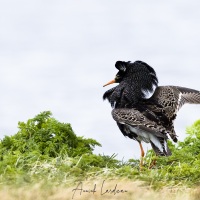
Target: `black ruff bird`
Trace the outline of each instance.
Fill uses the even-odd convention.
[[[139,142],[141,153],[141,166],[144,155],[144,151],[141,142],[150,143],[157,156],[168,156],[172,154],[167,144],[168,134],[174,142],[177,142],[177,138],[173,124],[178,111],[185,103],[196,104],[200,104],[200,92],[195,90],[176,86],[158,86],[158,80],[154,69],[147,64],[141,61],[137,61],[133,63],[129,62],[117,61],[115,65],[119,71],[114,80],[111,81],[104,86],[114,83],[119,83],[116,87],[112,88],[104,93],[103,98],[108,100],[113,108],[112,115],[123,135],[135,140]],[[154,94],[149,98],[147,98],[147,93]]]

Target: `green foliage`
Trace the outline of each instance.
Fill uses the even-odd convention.
[[[61,168],[67,169],[71,166],[75,165],[80,156],[86,156],[84,163],[86,160],[90,161],[87,165],[93,163],[94,167],[96,165],[94,159],[93,159],[92,163],[87,157],[91,156],[95,156],[92,152],[95,146],[101,146],[98,142],[93,139],[86,139],[82,137],[78,137],[73,131],[70,124],[66,123],[61,123],[51,117],[52,113],[48,111],[41,113],[32,119],[30,119],[26,122],[18,122],[19,131],[15,135],[11,136],[6,136],[1,140],[0,145],[0,173],[6,175],[0,178],[8,177],[9,174],[10,179],[15,179],[15,175],[20,174],[36,174],[40,174],[44,175],[50,171],[52,167],[57,171],[61,165],[67,165]],[[60,159],[62,164],[58,165]],[[41,169],[37,171],[32,169]],[[103,158],[96,156],[98,159]]]
[[[29,119],[26,123],[22,122],[18,122],[19,128],[18,133],[13,136],[7,136],[1,141],[0,146],[1,156],[8,153],[17,154],[31,154],[29,153],[44,155],[51,157],[54,157],[67,155],[71,157],[81,155],[84,153],[92,153],[93,149],[96,145],[99,146],[101,145],[93,139],[85,139],[81,137],[77,137],[73,131],[70,124],[62,123],[58,122],[58,121],[51,117],[51,113],[49,112],[44,112],[38,115],[34,119]]]
[[[158,157],[156,166],[154,170],[149,171],[149,177],[146,177],[146,180],[155,182],[159,185],[163,185],[160,183],[171,185],[182,185],[186,184],[189,185],[200,184],[200,120],[198,120],[190,127],[186,128],[187,136],[181,143],[181,141],[176,144],[172,144],[169,140],[169,146],[172,151],[172,156],[166,157]],[[152,159],[153,154],[151,149],[148,153],[146,157],[146,161],[149,166]]]
[[[19,128],[18,133],[12,136],[7,136],[1,141],[0,145],[0,149],[1,155],[10,154],[21,154],[23,155],[32,153],[35,154],[39,154],[44,157],[47,156],[51,157],[64,156],[69,155],[67,156],[73,157],[87,153],[92,153],[95,146],[102,146],[98,142],[92,139],[85,139],[82,137],[77,137],[73,131],[70,124],[62,123],[58,122],[58,121],[51,117],[51,113],[49,112],[44,112],[38,115],[34,119],[29,119],[26,123],[22,122],[18,122]]]
[[[93,152],[95,146],[101,146],[95,139],[86,139],[75,134],[72,129],[70,123],[62,123],[53,118],[51,112],[47,111],[41,113],[32,119],[30,119],[26,122],[19,122],[19,131],[15,134],[11,136],[5,136],[0,143],[0,184],[13,184],[18,185],[35,183],[36,182],[45,181],[45,184],[69,184],[74,182],[91,178],[125,178],[142,180],[156,188],[164,186],[185,185],[195,185],[200,184],[200,120],[196,121],[192,126],[187,128],[187,136],[184,141],[180,141],[176,145],[169,141],[169,146],[172,152],[172,156],[168,157],[156,157],[152,150],[148,151],[144,160],[145,164],[141,172],[139,168],[139,160],[130,159],[126,162],[117,161],[115,153],[111,156],[101,155],[95,155]],[[153,169],[149,169],[149,167],[155,158],[157,162]]]

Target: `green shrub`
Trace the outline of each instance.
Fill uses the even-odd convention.
[[[181,143],[181,141],[176,144],[172,144],[172,142],[168,142],[169,146],[172,151],[172,156],[168,157],[156,157],[157,163],[155,169],[149,174],[149,178],[155,182],[162,182],[166,184],[176,185],[177,184],[181,185],[186,184],[191,185],[200,183],[200,119],[191,126],[186,129],[187,137]],[[153,154],[151,149],[147,154],[146,159],[147,164],[152,160],[151,158]],[[156,170],[156,174],[154,173]]]
[[[25,174],[29,174],[34,175],[38,177],[44,177],[50,173],[54,172],[54,175],[60,173],[62,169],[65,169],[68,174],[70,166],[76,165],[80,157],[84,155],[85,157],[82,162],[87,163],[83,166],[94,164],[92,165],[97,166],[99,165],[95,163],[95,159],[101,160],[104,157],[93,155],[93,149],[97,146],[102,146],[96,140],[92,139],[86,139],[82,137],[78,137],[73,131],[69,123],[61,123],[51,117],[51,112],[47,111],[41,113],[32,119],[30,119],[26,122],[19,122],[18,125],[19,131],[15,134],[11,136],[6,136],[1,140],[0,145],[0,174],[2,174],[0,180],[5,180],[15,181],[17,175]],[[86,157],[93,156],[92,161]]]

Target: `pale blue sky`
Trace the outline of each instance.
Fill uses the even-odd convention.
[[[114,77],[117,71],[114,66],[116,60],[132,61],[141,60],[146,62],[156,70],[160,85],[178,85],[200,90],[200,82],[199,78],[200,68],[200,4],[199,0],[184,1],[176,0],[162,1],[108,0],[90,0],[78,1],[60,0],[56,1],[48,0],[41,1],[37,0],[21,1],[8,0],[0,2],[0,89],[1,93],[0,104],[1,121],[0,126],[0,137],[16,133],[18,121],[25,121],[43,111],[48,110],[52,111],[54,117],[60,121],[71,123],[76,134],[96,139],[104,146],[94,152],[108,154],[117,153],[120,158],[125,157],[125,159],[139,157],[139,148],[137,142],[125,138],[120,132],[110,114],[111,110],[110,105],[102,100],[103,93],[111,87],[104,88],[101,86]],[[185,127],[191,124],[200,117],[200,105],[198,106],[186,106],[179,112],[175,127],[180,139],[185,137]]]

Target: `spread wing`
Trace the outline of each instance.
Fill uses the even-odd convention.
[[[200,93],[199,91],[187,88],[175,86],[159,86],[161,87],[157,87],[153,95],[150,99],[151,100],[156,101],[162,108],[163,112],[165,112],[165,114],[170,120],[174,120],[176,117],[177,112],[178,112],[183,105],[187,103],[190,104],[200,104]]]
[[[200,93],[199,91],[187,88],[175,86],[159,86],[161,87],[157,87],[154,93],[150,99],[147,99],[146,104],[148,109],[155,113],[156,115],[159,119],[161,124],[166,128],[169,133],[170,137],[172,138],[174,142],[177,142],[177,136],[175,132],[173,123],[177,115],[177,113],[183,105],[187,103],[190,104],[200,104]]]
[[[117,123],[123,124],[129,126],[133,128],[139,129],[145,132],[147,132],[155,135],[159,137],[162,137],[167,139],[167,133],[165,128],[159,125],[154,121],[149,120],[148,118],[136,109],[132,108],[133,109],[123,108],[121,109],[113,109],[112,111],[112,115],[114,119]]]

